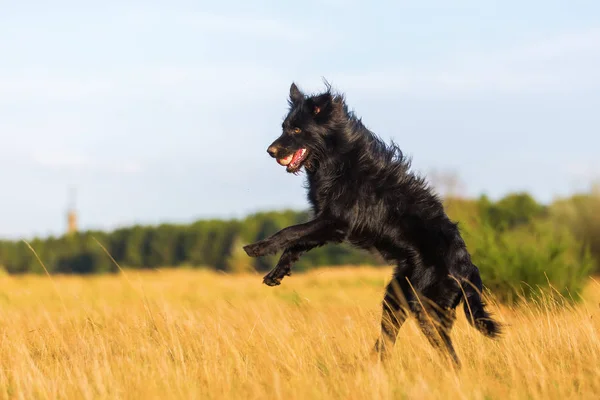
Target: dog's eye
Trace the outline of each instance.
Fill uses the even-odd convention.
[[[296,128],[293,129],[293,132],[297,134],[301,132],[301,129],[296,127]]]

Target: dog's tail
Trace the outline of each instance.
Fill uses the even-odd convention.
[[[487,337],[494,338],[498,337],[502,332],[502,326],[499,322],[495,321],[485,309],[485,304],[481,297],[483,286],[479,271],[477,267],[473,266],[472,272],[463,284],[463,289],[465,293],[464,306],[464,311],[470,324]]]

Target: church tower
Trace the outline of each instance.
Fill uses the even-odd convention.
[[[75,189],[72,187],[69,194],[69,206],[67,214],[67,234],[71,235],[77,232],[78,226],[77,213],[75,207]]]

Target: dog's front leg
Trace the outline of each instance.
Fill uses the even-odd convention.
[[[303,242],[313,242],[323,236],[327,237],[329,233],[335,230],[336,225],[333,221],[319,218],[306,223],[295,225],[285,228],[266,239],[244,246],[244,250],[250,257],[256,257],[274,254],[278,251]]]
[[[322,245],[323,243],[318,243],[314,242],[312,243],[307,243],[300,245],[296,245],[285,249],[278,262],[275,268],[270,271],[263,279],[263,283],[269,286],[275,286],[280,284],[282,279],[286,276],[291,276],[291,268],[294,263],[298,261],[301,255],[315,247]]]
[[[269,286],[274,286],[279,285],[284,277],[291,275],[291,269],[294,263],[298,261],[302,254],[309,251],[314,248],[322,246],[329,242],[339,243],[343,241],[345,235],[343,230],[335,229],[317,232],[308,237],[304,237],[301,241],[298,241],[293,245],[285,249],[278,262],[275,268],[265,275],[262,282]]]

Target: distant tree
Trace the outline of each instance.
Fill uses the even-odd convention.
[[[144,266],[144,245],[147,228],[137,225],[125,231],[124,236],[125,243],[123,244],[124,252],[123,259],[119,260],[126,266],[140,268]]]
[[[488,204],[486,208],[486,219],[497,229],[509,229],[526,224],[537,218],[545,216],[547,210],[545,206],[540,204],[529,194],[521,192],[510,194],[506,196],[497,202]]]
[[[431,185],[442,198],[446,199],[450,199],[458,197],[462,197],[465,193],[465,184],[461,179],[456,171],[439,171],[433,168],[427,175],[428,180]]]
[[[229,272],[237,273],[254,271],[253,264],[253,260],[248,257],[244,251],[242,247],[246,244],[238,235],[232,242],[227,256],[225,262],[225,270]]]
[[[600,193],[592,189],[588,194],[579,194],[563,199],[557,200],[551,205],[550,210],[553,219],[559,224],[569,227],[577,239],[588,246],[595,261],[595,271],[600,271]]]

